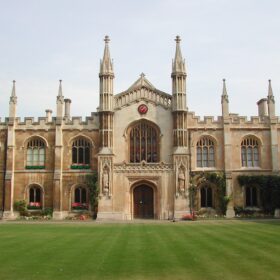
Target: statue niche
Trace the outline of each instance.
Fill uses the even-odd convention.
[[[178,193],[182,193],[181,194],[185,193],[185,179],[186,181],[185,175],[185,171],[184,167],[181,166],[178,171]]]
[[[109,174],[109,170],[108,166],[106,166],[103,168],[102,181],[103,192],[107,197],[109,194],[109,189],[110,183]]]

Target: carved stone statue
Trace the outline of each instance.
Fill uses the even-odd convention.
[[[103,192],[107,195],[109,192],[109,172],[107,168],[105,167],[103,171]]]
[[[184,193],[185,189],[185,176],[183,168],[181,168],[179,169],[178,178],[178,190],[180,193]]]

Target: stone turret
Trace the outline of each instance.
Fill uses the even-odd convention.
[[[59,80],[59,88],[57,98],[56,105],[57,103],[57,111],[56,116],[57,122],[61,122],[64,115],[64,97],[62,91],[62,80]]]
[[[10,97],[9,106],[9,118],[14,119],[16,117],[17,101],[16,90],[15,85],[16,81],[14,79],[13,83],[12,92]]]
[[[187,76],[185,68],[185,61],[183,60],[180,45],[181,40],[179,36],[176,36],[176,48],[175,57],[172,63],[172,75],[171,73],[172,81],[172,109],[174,121],[173,133],[174,147],[187,147],[187,131],[186,122],[187,113],[186,98],[186,76]]]
[[[174,204],[174,210],[173,217],[176,218],[182,217],[182,214],[188,212],[187,205],[189,205],[188,193],[189,171],[188,163],[189,161],[188,155],[187,118],[186,84],[186,78],[187,76],[185,66],[185,62],[182,56],[180,44],[181,40],[179,36],[176,36],[176,46],[175,57],[172,63],[172,72],[171,76],[172,80],[172,104],[173,126],[173,163],[175,174],[174,178],[175,194],[176,198]]]
[[[172,62],[172,75],[171,73],[172,81],[172,97],[173,111],[185,111],[187,110],[186,99],[186,76],[187,76],[185,68],[185,61],[182,57],[181,49],[180,46],[180,42],[181,40],[179,36],[176,36],[176,48],[175,57],[173,61]]]
[[[268,114],[270,118],[276,117],[275,116],[275,102],[273,93],[271,84],[271,80],[268,80],[269,83],[268,88],[267,105],[268,103]]]
[[[103,58],[100,63],[100,71],[99,75],[100,81],[100,102],[99,106],[100,122],[101,148],[109,148],[112,152],[113,140],[113,99],[114,101],[113,92],[113,79],[114,81],[113,64],[111,58],[110,59],[109,42],[110,40],[108,36],[105,36],[105,45]]]
[[[224,119],[228,117],[229,115],[229,100],[226,87],[226,81],[227,80],[223,79],[223,89],[221,98],[222,110],[222,115]]]

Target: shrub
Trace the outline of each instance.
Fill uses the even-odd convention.
[[[20,213],[20,216],[28,216],[29,214],[27,210],[27,205],[25,200],[18,200],[20,201],[15,201],[14,204],[14,209]]]
[[[53,211],[53,209],[49,207],[47,207],[43,209],[42,212],[42,216],[48,216],[52,217]]]

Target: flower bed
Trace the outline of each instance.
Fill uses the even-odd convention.
[[[196,216],[194,212],[193,212],[189,214],[185,214],[182,216],[182,220],[188,220],[192,221],[196,220]]]

